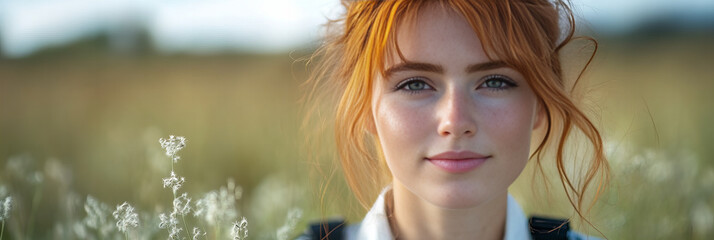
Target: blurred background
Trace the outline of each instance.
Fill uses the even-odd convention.
[[[310,220],[325,216],[342,216],[355,223],[364,213],[351,196],[339,173],[317,171],[305,152],[305,136],[300,131],[300,83],[306,79],[305,63],[295,60],[310,55],[319,40],[321,23],[341,12],[337,0],[286,1],[208,0],[0,0],[0,201],[12,196],[12,210],[0,217],[4,225],[2,239],[62,239],[167,238],[169,231],[160,228],[160,213],[169,214],[173,209],[173,199],[185,192],[192,200],[189,206],[209,212],[183,215],[181,237],[192,237],[194,226],[207,234],[199,238],[218,239],[229,237],[234,222],[247,218],[250,239],[280,239],[297,235]],[[592,213],[592,221],[608,239],[714,239],[714,107],[714,1],[574,0],[580,33],[594,37],[600,42],[598,52],[583,80],[582,104],[602,129],[612,170],[612,183]],[[567,201],[528,201],[530,194],[515,194],[527,212],[569,216]],[[125,200],[136,209],[140,225],[124,234],[117,230],[112,212]],[[158,141],[171,135],[186,136],[186,147],[177,153],[182,158],[173,164]],[[564,64],[582,66],[592,48],[584,42],[571,50],[573,60]],[[173,170],[186,181],[176,194],[161,184]],[[512,187],[519,192],[541,192],[531,187],[530,178],[523,177]]]

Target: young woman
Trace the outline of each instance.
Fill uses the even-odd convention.
[[[586,239],[584,235],[568,230],[567,222],[526,218],[518,204],[508,193],[508,188],[531,160],[540,165],[546,149],[553,149],[559,178],[578,216],[584,220],[592,204],[585,201],[585,193],[595,189],[595,200],[607,178],[608,169],[599,132],[572,100],[569,87],[576,79],[565,79],[561,67],[561,49],[573,39],[574,20],[568,4],[562,1],[534,0],[445,0],[441,1],[392,0],[388,1],[344,1],[345,16],[328,24],[328,35],[313,59],[318,66],[309,82],[308,100],[312,105],[312,114],[322,113],[326,103],[336,103],[326,109],[334,109],[336,146],[347,182],[357,198],[365,206],[373,205],[361,223],[347,226],[322,224],[304,236],[319,239],[515,239]],[[574,131],[582,132],[592,146],[593,156],[578,160],[586,166],[586,174],[575,177],[568,175],[564,167],[564,153],[568,137]]]

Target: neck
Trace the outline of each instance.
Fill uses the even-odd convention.
[[[386,196],[387,208],[391,230],[397,239],[413,240],[422,239],[472,239],[495,240],[503,239],[505,227],[507,200],[507,193],[493,198],[472,208],[458,209],[449,209],[434,205],[418,197],[394,180],[392,193]]]

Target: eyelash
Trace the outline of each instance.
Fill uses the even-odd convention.
[[[429,90],[431,89],[414,90],[410,89],[406,89],[407,86],[412,83],[417,82],[422,82],[425,86],[430,88],[433,89],[429,84],[427,84],[423,77],[411,77],[397,84],[397,85],[394,90],[397,91],[401,90],[407,92],[405,93],[414,94],[424,90]]]
[[[491,81],[495,80],[503,83],[504,85],[503,87],[493,88],[486,87],[488,90],[493,91],[501,91],[510,89],[518,86],[514,81],[507,77],[503,75],[495,74],[496,75],[492,75],[486,76],[483,82],[479,87],[486,85],[489,81]]]
[[[494,91],[494,92],[506,90],[519,86],[509,78],[503,75],[497,74],[493,75],[489,75],[485,77],[483,81],[479,86],[479,88],[483,87],[488,89],[490,91]],[[397,86],[393,89],[396,91],[402,90],[410,94],[415,94],[421,91],[425,90],[429,90],[434,89],[421,77],[411,77],[397,84]],[[408,85],[415,82],[421,82],[427,87],[432,89],[422,89],[418,90],[406,89]],[[494,88],[484,86],[490,81],[495,81],[493,80],[501,82],[505,86]]]

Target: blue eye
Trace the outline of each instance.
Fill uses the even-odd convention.
[[[506,77],[502,75],[488,75],[485,80],[479,87],[487,88],[490,90],[494,91],[505,90],[513,87],[517,87],[517,85],[513,81]]]
[[[410,78],[405,80],[401,82],[396,86],[395,90],[402,90],[407,91],[411,93],[414,93],[425,90],[432,90],[433,88],[426,83],[427,82],[422,79],[417,77],[413,78]]]

